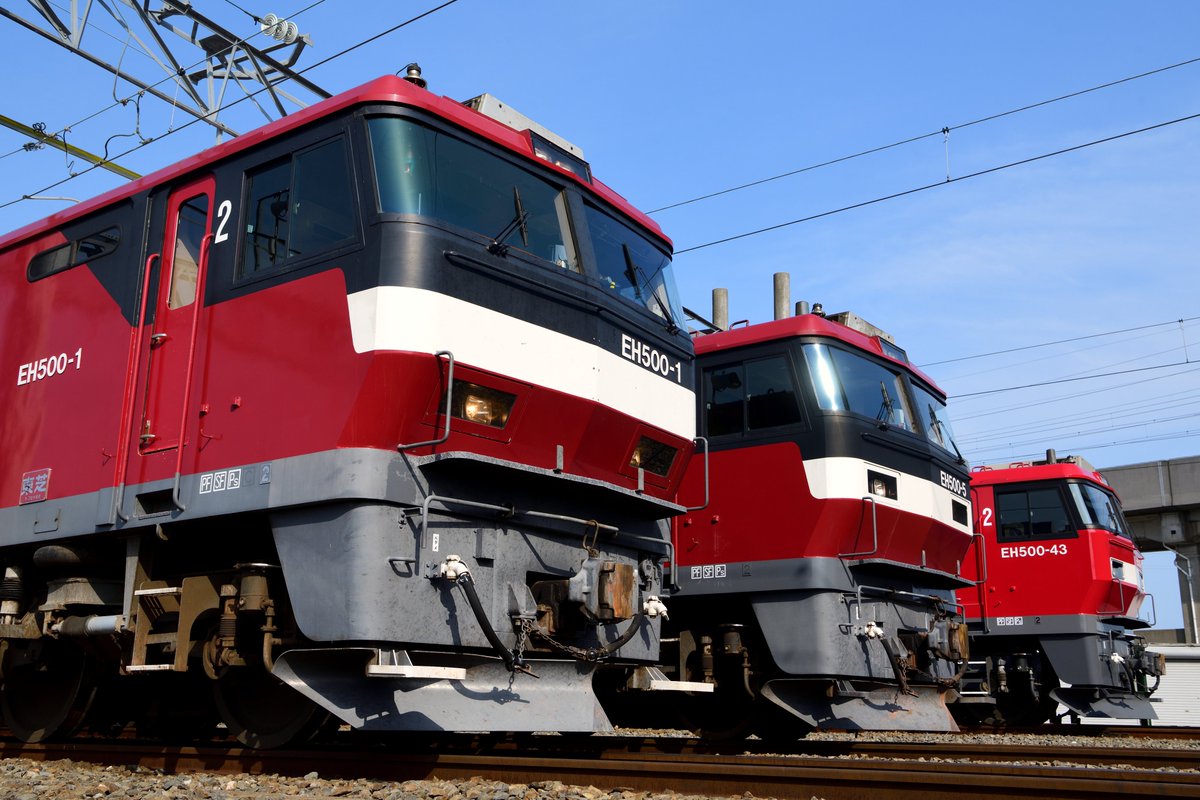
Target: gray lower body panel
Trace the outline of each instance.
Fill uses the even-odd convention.
[[[780,707],[812,726],[823,729],[850,730],[892,730],[950,732],[959,730],[946,706],[945,691],[934,687],[915,687],[909,695],[894,687],[829,696],[826,691],[829,683],[785,679],[770,681],[762,690],[763,695]]]
[[[1051,696],[1080,717],[1125,719],[1157,719],[1157,715],[1152,705],[1148,699],[1126,691],[1089,687],[1070,687],[1051,690]]]
[[[509,673],[498,660],[469,667],[463,680],[368,677],[365,669],[375,651],[359,647],[329,650],[293,650],[278,658],[272,673],[293,688],[356,729],[371,731],[415,731],[426,732],[463,730],[514,731],[604,732],[613,730],[591,687],[596,666],[574,661],[536,661],[529,664],[538,677]]]

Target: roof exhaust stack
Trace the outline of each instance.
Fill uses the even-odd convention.
[[[797,316],[810,314],[810,309],[808,301],[801,300],[796,302],[795,307],[795,313]]]
[[[1046,454],[1046,464],[1054,464],[1058,463],[1056,455],[1056,451],[1053,449],[1047,449]]]
[[[427,88],[427,82],[422,76],[422,71],[418,63],[414,62],[409,64],[404,68],[406,73],[403,77],[405,80],[423,89]]]
[[[721,331],[725,331],[729,329],[728,305],[729,301],[728,296],[728,289],[724,288],[714,288],[712,291],[712,321],[717,330]]]
[[[791,304],[790,295],[790,273],[777,271],[774,275],[774,320],[781,320],[789,317]]]

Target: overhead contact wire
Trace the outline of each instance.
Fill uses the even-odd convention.
[[[1200,56],[1187,60],[1073,92],[955,125],[942,127],[937,130],[903,139],[893,143],[874,147],[851,154],[796,169],[783,173],[663,206],[645,213],[652,214],[709,199],[767,183],[920,141],[940,135],[947,137],[950,132],[992,121],[1069,99],[1199,62]],[[947,176],[949,179],[949,168],[947,164]]]
[[[947,180],[943,180],[838,208],[697,245],[675,251],[675,256],[762,234],[794,225],[877,204],[887,201],[950,185],[1005,170],[1156,130],[1200,118],[1200,112],[1114,135],[988,168]]]
[[[297,72],[303,74],[311,70],[364,45],[393,32],[457,2],[459,0],[449,0],[440,5],[353,46]],[[170,135],[203,121],[199,118],[195,118],[158,136],[137,145],[113,157],[113,160],[122,158]],[[75,178],[97,169],[99,165],[94,165],[58,181],[33,193],[41,194],[59,186]],[[232,107],[267,90],[267,86],[230,103],[226,107]],[[30,195],[25,195],[0,205],[0,209],[6,208],[27,199]],[[304,11],[326,1],[318,0]]]

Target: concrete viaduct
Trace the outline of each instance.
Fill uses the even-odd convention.
[[[1175,563],[1179,574],[1180,596],[1183,609],[1185,642],[1194,644],[1199,642],[1197,622],[1200,605],[1200,455],[1168,460],[1104,468],[1099,470],[1118,493],[1137,545],[1145,552],[1169,550],[1175,553]]]

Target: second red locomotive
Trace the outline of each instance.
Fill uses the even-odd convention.
[[[811,728],[953,730],[944,700],[966,663],[966,628],[955,611],[950,591],[967,584],[959,575],[971,540],[967,469],[954,444],[943,394],[884,333],[853,315],[803,315],[697,337],[699,430],[711,447],[709,474],[698,460],[689,468],[680,497],[692,506],[708,505],[676,519],[674,531],[678,584],[666,630],[677,676],[716,687],[712,695],[697,697],[683,710],[686,724],[712,735],[758,734],[792,738]]]

